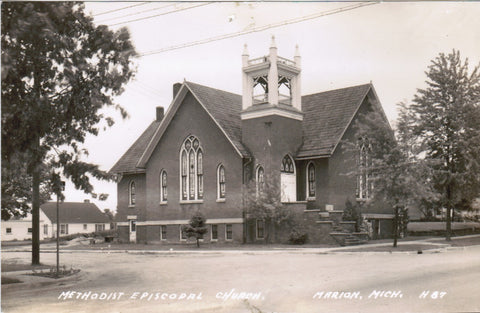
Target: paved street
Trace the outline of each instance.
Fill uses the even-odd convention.
[[[17,284],[2,285],[2,312],[8,312],[292,312],[480,312],[480,246],[472,246],[438,253],[426,252],[422,254],[406,253],[374,253],[354,252],[318,253],[313,250],[297,251],[225,251],[202,253],[193,252],[131,253],[83,252],[65,253],[61,255],[62,264],[82,269],[80,274],[66,280],[49,283],[36,282],[30,287],[21,287]],[[19,252],[3,252],[2,260],[28,261],[31,253]],[[55,264],[55,253],[41,253],[41,263]]]

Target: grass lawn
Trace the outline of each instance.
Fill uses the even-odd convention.
[[[6,262],[2,261],[1,266],[1,272],[11,272],[16,271],[33,270],[49,269],[51,266],[41,264],[39,265],[34,265],[22,263],[16,263]]]
[[[1,279],[1,283],[2,285],[7,284],[20,283],[23,282],[15,278],[5,277],[2,276]]]
[[[393,248],[393,241],[392,244],[387,246],[367,247],[354,248],[350,249],[339,250],[336,252],[407,252],[405,251],[415,252],[432,249],[437,249],[442,247],[437,245],[421,244],[405,244],[399,241],[396,248]]]

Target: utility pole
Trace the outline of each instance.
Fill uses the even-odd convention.
[[[60,190],[58,190],[57,193],[56,210],[57,226],[56,233],[57,231],[56,238],[56,276],[59,277],[59,263],[60,265],[59,258],[59,247],[60,227],[60,223],[59,204],[59,198]],[[61,180],[61,191],[65,191],[65,182]]]

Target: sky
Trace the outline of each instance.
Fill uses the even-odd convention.
[[[84,146],[91,152],[86,160],[100,165],[102,170],[109,170],[154,119],[156,106],[168,108],[172,100],[172,84],[185,80],[236,93],[241,94],[241,56],[246,43],[251,58],[267,55],[272,36],[275,36],[279,56],[292,59],[297,44],[302,58],[302,95],[372,82],[389,120],[393,125],[397,116],[396,105],[402,101],[410,101],[418,88],[424,88],[428,64],[440,53],[449,53],[454,49],[459,50],[463,59],[468,57],[471,68],[480,62],[480,2],[395,2],[391,3],[327,2],[151,2],[113,2],[86,2],[86,12],[93,15],[95,24],[107,25],[114,30],[127,26],[139,56],[135,61],[137,68],[135,79],[126,85],[124,93],[114,100],[128,111],[130,118],[122,119],[119,113],[114,113],[115,125],[96,136],[88,137]],[[75,189],[71,183],[66,184],[66,201],[82,201],[89,198],[102,209],[116,210],[116,183],[94,182],[95,192],[109,194],[108,201],[98,201]],[[225,40],[214,40],[223,35],[231,35]]]

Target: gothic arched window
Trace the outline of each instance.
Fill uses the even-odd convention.
[[[133,181],[132,180],[129,184],[129,204],[130,206],[134,206],[136,202],[136,197],[135,182]]]
[[[203,199],[203,153],[200,142],[195,136],[188,136],[182,145],[180,152],[180,165],[181,171],[180,175],[181,185],[181,200],[198,200]]]
[[[370,155],[371,153],[371,146],[367,138],[361,138],[358,143],[357,169],[358,173],[357,176],[357,180],[356,197],[363,200],[370,199],[372,195],[373,189],[373,181],[371,175],[372,160]]]
[[[264,170],[262,166],[259,166],[257,169],[256,178],[257,186],[257,193],[262,192],[264,191],[265,183]]]
[[[160,202],[167,202],[167,174],[165,170],[162,170],[160,174]]]
[[[220,199],[225,199],[226,192],[226,188],[225,169],[224,167],[221,163],[218,167],[217,172],[217,198]]]
[[[291,173],[291,174],[295,173],[295,169],[292,158],[288,155],[287,155],[283,158],[281,166],[281,172],[286,173]]]
[[[315,198],[316,194],[316,180],[315,165],[311,161],[307,166],[307,198]]]

